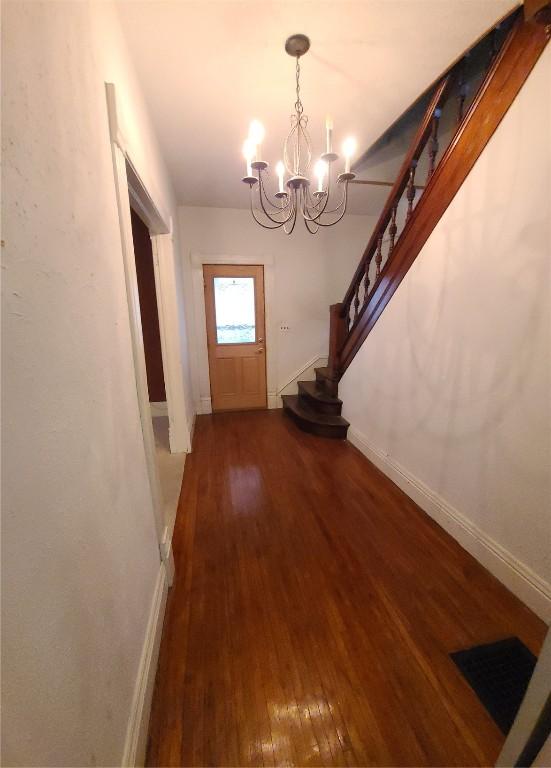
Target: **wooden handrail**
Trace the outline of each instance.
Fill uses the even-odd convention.
[[[396,179],[375,227],[372,235],[367,245],[342,303],[343,308],[349,307],[353,297],[356,284],[361,281],[365,271],[365,264],[376,250],[379,234],[385,230],[390,220],[392,209],[400,199],[408,182],[411,165],[418,160],[424,148],[430,132],[434,113],[444,98],[451,81],[451,75],[447,75],[440,83],[433,94],[422,120],[412,140]]]
[[[538,17],[544,23],[550,23],[549,14],[550,16],[550,5],[549,0],[524,0],[524,17],[527,21]],[[545,18],[542,14],[546,14]]]
[[[345,371],[450,203],[503,118],[547,44],[549,37],[548,28],[533,21],[525,21],[519,16],[494,60],[473,102],[461,122],[452,140],[427,184],[426,188],[406,224],[380,277],[340,350],[338,363],[339,377]],[[392,193],[365,252],[343,304],[350,303],[356,281],[364,272],[366,254],[380,235],[386,209],[391,209],[396,196]]]

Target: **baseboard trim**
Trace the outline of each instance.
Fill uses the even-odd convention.
[[[122,766],[140,766],[144,765],[147,741],[151,703],[157,666],[168,588],[168,580],[165,564],[161,563],[152,600],[150,612],[135,685],[122,760]]]
[[[200,397],[200,408],[199,412],[202,414],[212,414],[212,406],[211,397]]]
[[[348,432],[348,440],[412,499],[514,594],[546,622],[551,621],[551,586],[474,524],[470,520],[398,463],[371,444],[361,432],[351,426]]]
[[[196,423],[197,412],[195,411],[193,414],[191,425],[189,432],[189,448],[188,452],[191,453],[193,449],[193,442]]]

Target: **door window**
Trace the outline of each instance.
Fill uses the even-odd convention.
[[[255,318],[255,290],[253,277],[214,277],[214,296],[217,344],[233,344],[254,343],[256,339]]]

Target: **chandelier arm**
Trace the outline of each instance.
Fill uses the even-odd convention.
[[[330,227],[340,222],[346,213],[347,207],[347,194],[345,194],[344,204],[342,212],[333,222],[327,223],[322,222],[318,219],[315,223],[321,227]],[[347,186],[347,184],[349,183],[345,182]],[[333,209],[336,210],[338,209]]]
[[[331,164],[329,164],[327,182],[327,188],[323,206],[320,211],[321,199],[317,204],[312,201],[311,195],[309,189],[307,197],[310,201],[310,205],[306,204],[304,210],[308,214],[310,221],[317,221],[326,211],[327,206],[329,202],[332,178],[331,180]],[[344,197],[338,207],[331,211],[327,211],[327,213],[331,213],[340,209],[344,201]]]
[[[311,206],[308,205],[306,197],[302,205],[302,210],[301,212],[304,219],[310,222],[316,222],[323,213],[323,211],[315,208],[312,210]]]
[[[319,224],[314,222],[313,226],[316,228],[311,229],[308,220],[305,218],[303,218],[304,223],[306,228],[311,235],[316,235],[319,230]]]
[[[315,223],[313,219],[308,218],[305,212],[308,211],[308,205],[309,189],[307,187],[300,189],[300,204],[301,208],[300,210],[303,222],[306,228],[310,234],[315,234],[318,230]],[[309,221],[313,223],[313,227],[311,229]]]
[[[340,211],[344,204],[343,216],[346,209],[346,200],[344,197],[339,206],[329,211],[321,211],[317,213],[313,216],[310,215],[312,211],[309,211],[307,207],[303,208],[302,212],[305,220],[311,222],[320,223],[320,219],[322,215],[329,215],[338,211]]]
[[[310,205],[305,197],[303,212],[304,217],[309,219],[309,221],[315,221],[326,212],[326,209],[329,198],[329,190],[324,199],[324,203],[323,208],[320,209],[319,206],[322,202],[316,204],[310,201]]]
[[[252,189],[251,187],[250,204],[250,210],[254,220],[258,224],[262,227],[266,229],[272,230],[280,228],[287,223],[288,219],[279,223],[268,215],[268,219],[274,223],[274,226],[269,225],[265,224],[257,217],[253,203],[253,198]]]
[[[280,222],[282,223],[271,226],[273,225],[267,225],[260,221],[257,217],[253,208],[251,208],[251,211],[254,221],[262,227],[269,230],[273,230],[278,229],[285,225],[286,222]]]
[[[292,210],[287,217],[282,220],[277,219],[269,213],[266,209],[259,188],[259,198],[262,210],[265,215],[271,222],[280,226],[288,222],[292,215]],[[252,189],[251,191],[251,203],[252,201]],[[271,226],[266,228],[272,228]],[[260,171],[259,176],[260,178]]]
[[[348,184],[348,182],[344,182],[343,192],[340,203],[334,208],[328,210],[324,210],[324,213],[328,214],[328,215],[336,212],[341,210],[343,203],[346,207]],[[329,194],[328,197],[329,199]]]
[[[296,223],[297,213],[297,206],[296,201],[294,201],[293,206],[293,222],[290,229],[288,231],[284,223],[283,228],[285,234],[290,235],[293,231],[295,227]]]
[[[312,212],[319,211],[320,214],[324,212],[326,207],[329,196],[329,184],[328,186],[325,197],[321,197],[316,203],[313,199],[309,189],[308,188],[305,200],[306,206],[306,210],[308,210],[309,214],[312,215]],[[321,206],[323,201],[323,207],[320,211]]]
[[[334,225],[339,223],[346,213],[346,209],[348,201],[348,194],[345,194],[344,201],[344,205],[342,209],[342,213],[335,220],[330,222],[327,224],[321,220],[321,215],[313,219],[306,216],[304,216],[304,220],[312,222],[320,227],[333,227]],[[336,207],[331,213],[339,209]],[[344,183],[348,186],[348,182]]]
[[[258,174],[259,184],[259,193],[261,197],[264,192],[264,198],[270,207],[280,212],[284,212],[290,207],[291,199],[290,194],[288,197],[288,203],[284,206],[280,206],[273,203],[266,192],[264,184],[262,181],[262,172],[260,169]]]

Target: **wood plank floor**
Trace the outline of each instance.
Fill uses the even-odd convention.
[[[193,452],[187,459],[174,540],[177,576],[169,597],[150,727],[148,764],[158,766],[354,766],[493,765],[504,738],[448,657],[451,651],[517,634],[535,654],[539,652],[546,626],[469,555],[351,445],[303,434],[279,410],[198,417]]]

